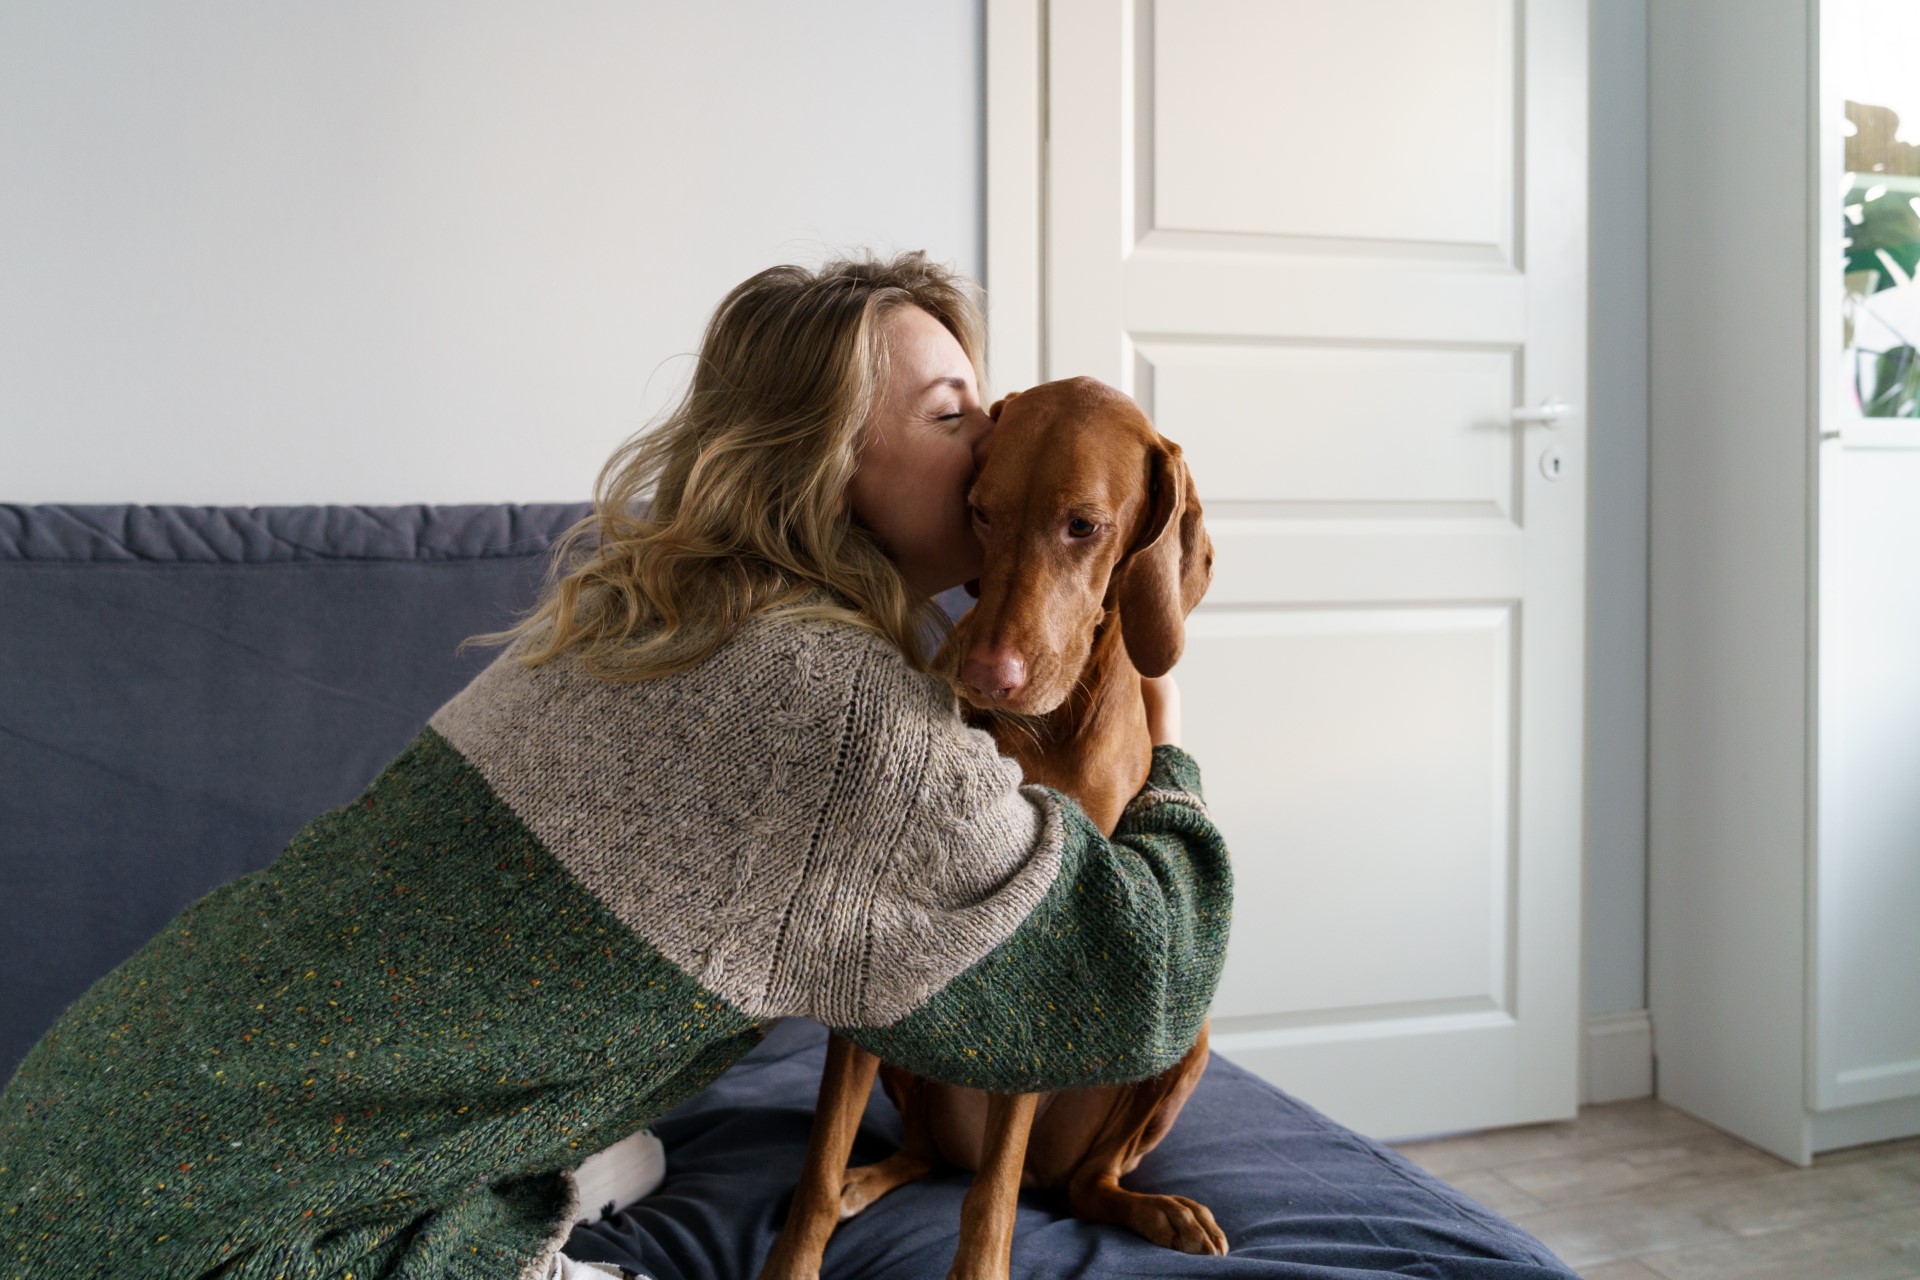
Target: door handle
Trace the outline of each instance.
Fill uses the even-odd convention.
[[[1511,420],[1518,424],[1541,424],[1552,428],[1572,412],[1572,406],[1554,397],[1549,396],[1535,409],[1518,408],[1511,411]]]

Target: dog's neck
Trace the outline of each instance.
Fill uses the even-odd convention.
[[[968,707],[967,719],[992,734],[1003,751],[1019,763],[1028,782],[1049,785],[1076,799],[1101,831],[1110,834],[1124,807],[1144,783],[1151,763],[1151,743],[1140,686],[1140,675],[1127,655],[1118,611],[1109,609],[1096,630],[1087,661],[1072,691],[1059,707],[1043,716],[1022,716]]]

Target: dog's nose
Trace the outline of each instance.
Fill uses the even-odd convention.
[[[1007,698],[1023,686],[1026,678],[1026,665],[1019,655],[1007,649],[975,648],[969,652],[963,664],[962,677],[968,687],[982,696],[992,698]]]

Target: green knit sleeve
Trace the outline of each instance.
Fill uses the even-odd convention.
[[[1136,818],[1152,807],[1167,803],[1179,803],[1204,810],[1204,797],[1198,763],[1179,746],[1162,745],[1154,747],[1149,775],[1138,796],[1127,806],[1115,834],[1131,829]]]
[[[1102,836],[1074,801],[1045,787],[1020,789],[1045,815],[1038,844],[1057,849],[1057,867],[1037,902],[1001,940],[905,1015],[882,1026],[841,1026],[840,1032],[890,1063],[934,1079],[997,1091],[1028,1091],[1121,1082],[1154,1076],[1178,1062],[1196,1039],[1217,985],[1228,936],[1232,890],[1227,850],[1203,805],[1197,764],[1179,748],[1157,748],[1147,785],[1129,806],[1111,839]],[[965,826],[945,816],[949,839],[966,840]]]

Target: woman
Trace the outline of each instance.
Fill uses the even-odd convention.
[[[446,706],[360,798],[303,829],[276,863],[199,901],[61,1016],[0,1097],[0,1254],[15,1273],[195,1277],[546,1276],[573,1218],[568,1170],[701,1088],[756,1041],[756,1026],[783,1014],[816,1017],[888,1060],[928,1076],[990,1088],[1037,1089],[1145,1077],[1176,1062],[1195,1036],[1219,971],[1229,892],[1223,847],[1197,801],[1198,771],[1174,746],[1157,747],[1147,802],[1107,841],[1058,793],[1019,787],[1018,770],[960,721],[951,689],[918,657],[938,592],[979,573],[964,494],[990,423],[978,396],[979,319],[958,279],[915,256],[763,271],[729,294],[709,324],[688,395],[660,428],[627,444],[603,471],[594,514],[569,541],[547,594],[498,660]],[[1160,707],[1155,741],[1173,740],[1172,714]]]

